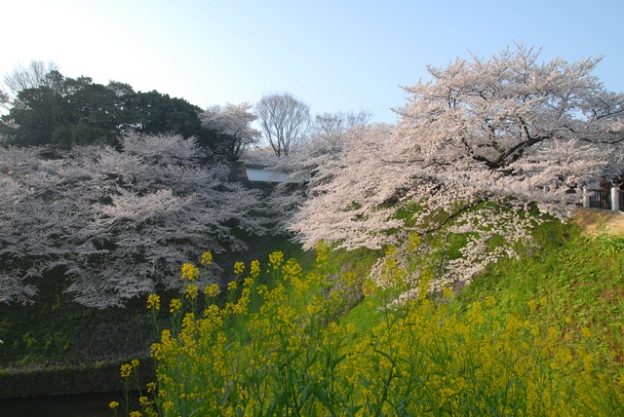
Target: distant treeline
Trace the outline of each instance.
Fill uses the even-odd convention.
[[[22,89],[18,94],[7,114],[2,117],[0,124],[0,133],[5,135],[10,143],[16,145],[39,145],[54,144],[64,147],[70,147],[75,144],[105,144],[115,146],[119,144],[119,139],[124,132],[132,130],[151,135],[169,133],[178,134],[186,138],[195,137],[200,145],[218,155],[226,138],[222,135],[203,127],[199,115],[202,109],[181,98],[170,97],[157,91],[137,92],[128,84],[112,81],[105,85],[94,83],[90,77],[82,76],[75,79],[63,76],[60,72],[53,70],[46,74],[42,83],[36,87]]]

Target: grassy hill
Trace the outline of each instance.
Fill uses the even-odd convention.
[[[518,259],[499,260],[464,288],[446,288],[427,295],[428,281],[434,278],[433,272],[418,267],[422,262],[418,238],[384,250],[334,251],[322,244],[316,251],[316,262],[302,265],[294,259],[286,260],[277,251],[263,264],[248,265],[220,300],[187,297],[152,350],[157,366],[157,394],[145,399],[145,412],[169,415],[319,415],[423,415],[427,416],[478,415],[531,416],[622,415],[624,408],[624,238],[583,234],[578,226],[549,219],[533,230],[534,244],[523,249]],[[410,288],[409,275],[419,273],[421,291],[396,303]],[[377,267],[392,284],[379,288],[369,271]]]

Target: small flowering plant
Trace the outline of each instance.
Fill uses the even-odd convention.
[[[238,276],[239,276],[244,272],[245,268],[245,264],[243,262],[237,261],[239,262],[235,262],[233,269],[234,274]]]
[[[194,281],[198,279],[200,274],[199,270],[196,266],[191,263],[184,263],[181,268],[181,277],[183,281]]]
[[[208,266],[212,264],[213,260],[213,256],[211,252],[210,251],[206,251],[202,253],[200,260],[200,264],[204,266]]]
[[[131,387],[130,383],[132,377],[138,387],[138,368],[140,364],[139,360],[133,358],[130,362],[124,363],[120,365],[120,375],[123,381],[124,385],[124,397],[125,415],[129,415],[133,414],[129,411],[129,392]],[[112,410],[117,414],[117,408],[119,407],[119,403],[116,401],[111,401],[108,406]]]
[[[157,313],[160,309],[160,296],[156,294],[153,293],[148,295],[146,304],[148,311]]]

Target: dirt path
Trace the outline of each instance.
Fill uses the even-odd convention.
[[[592,236],[596,236],[602,234],[610,236],[624,236],[624,212],[614,212],[606,210],[579,208],[576,213],[575,218],[576,223],[584,229],[586,233]]]

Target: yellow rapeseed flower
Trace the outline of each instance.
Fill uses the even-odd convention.
[[[132,411],[129,413],[129,417],[142,417],[142,413],[139,411]]]
[[[283,275],[286,280],[292,279],[298,276],[302,271],[302,267],[294,258],[290,258],[283,267],[282,270]]]
[[[555,362],[551,364],[555,369],[559,368],[559,369],[563,368],[573,359],[571,353],[569,349],[565,347],[560,347],[555,350],[554,359]]]
[[[197,297],[199,291],[198,286],[194,284],[189,284],[185,291],[185,295],[188,299],[193,300]]]
[[[138,400],[139,404],[143,406],[144,407],[148,405],[149,405],[150,401],[149,401],[148,397],[144,396],[140,396]]]
[[[204,290],[204,294],[209,297],[214,297],[218,295],[220,291],[220,288],[218,284],[214,283],[206,286]]]
[[[583,355],[583,367],[586,372],[591,372],[593,363],[593,355],[590,353],[586,353],[588,354]]]
[[[174,407],[174,403],[170,400],[168,400],[164,402],[162,406],[163,410],[168,411],[172,410]]]
[[[485,321],[482,310],[480,302],[473,302],[470,307],[466,316],[469,323],[477,325],[483,324]]]
[[[213,261],[213,256],[211,252],[210,251],[206,251],[202,253],[200,260],[200,264],[204,266],[206,266],[210,265]]]
[[[421,239],[419,234],[415,232],[410,232],[408,235],[407,243],[407,247],[408,251],[413,252],[417,251],[421,244]]]
[[[367,297],[373,295],[377,288],[377,285],[375,281],[369,278],[369,279],[364,280],[364,281],[361,286],[361,290],[363,294]]]
[[[547,336],[550,340],[554,340],[558,338],[559,332],[555,327],[551,326],[547,329]]]
[[[329,246],[326,242],[321,240],[317,243],[315,247],[316,255],[315,262],[318,264],[323,264],[328,261],[329,257],[329,252],[330,250]]]
[[[276,269],[280,266],[283,261],[284,255],[284,253],[280,251],[275,251],[270,254],[269,255],[269,264],[275,269]]]
[[[245,264],[243,262],[237,261],[234,265],[233,271],[234,269],[234,274],[239,275],[243,273],[245,268]]]
[[[195,280],[199,277],[199,269],[191,263],[184,263],[181,268],[181,276],[182,280],[194,281]]]
[[[169,306],[169,312],[171,313],[175,313],[181,309],[182,305],[182,303],[180,299],[175,298],[171,300]]]
[[[125,379],[126,378],[130,377],[134,368],[131,363],[125,363],[120,366],[120,376]]]
[[[160,309],[160,297],[156,294],[152,294],[154,293],[148,295],[147,300],[147,309],[150,311],[159,311]]]
[[[302,279],[294,278],[292,282],[295,289],[295,293],[299,296],[302,296],[307,292],[309,288],[309,284],[306,280]]]
[[[110,403],[109,401],[108,407],[113,410],[119,407],[119,402],[115,401],[111,401]]]
[[[218,319],[220,311],[221,311],[219,307],[213,304],[205,308],[203,315],[203,316],[212,318],[213,320]]]
[[[442,290],[443,299],[448,300],[452,299],[454,294],[453,289],[449,286],[445,286]]]
[[[395,254],[396,256],[397,251],[397,247],[393,245],[390,245],[385,248],[384,255],[387,257],[394,257]]]
[[[259,275],[261,270],[260,262],[257,260],[252,260],[250,264],[250,273],[252,277],[255,277]]]
[[[237,282],[235,280],[228,282],[227,287],[228,291],[232,291],[236,290],[237,286]]]

